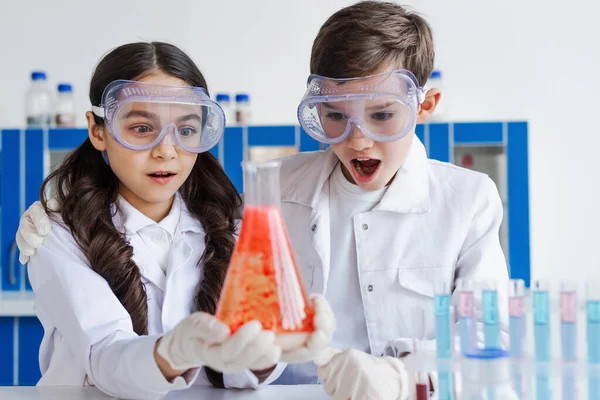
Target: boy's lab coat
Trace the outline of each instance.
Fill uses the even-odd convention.
[[[475,280],[508,280],[505,258],[499,240],[499,229],[503,215],[503,207],[495,183],[486,175],[449,164],[427,159],[423,144],[415,136],[408,156],[380,203],[371,211],[356,215],[353,219],[356,247],[357,261],[358,271],[348,269],[348,273],[358,273],[363,305],[356,313],[364,313],[372,355],[396,355],[435,347],[434,283],[440,279],[453,283],[459,278]],[[320,152],[302,153],[283,159],[281,173],[282,211],[303,278],[310,292],[326,293],[328,286],[337,284],[329,279],[331,226],[329,200],[329,177],[339,161],[331,149]],[[316,382],[316,369],[312,364],[289,365],[276,383]],[[503,341],[507,340],[507,307],[506,291],[499,290],[498,303],[500,310]],[[344,335],[344,326],[338,326],[334,335]],[[481,309],[475,310],[481,322]],[[453,304],[458,302],[454,295]]]

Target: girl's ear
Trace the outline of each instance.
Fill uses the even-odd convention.
[[[86,117],[88,125],[88,135],[90,140],[92,144],[97,150],[101,151],[105,151],[106,149],[105,124],[97,124],[94,118],[94,114],[90,111],[86,112]]]

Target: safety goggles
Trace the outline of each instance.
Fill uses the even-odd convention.
[[[94,114],[104,119],[110,132],[117,142],[131,150],[148,150],[165,141],[177,146],[189,152],[200,153],[207,151],[217,144],[223,135],[225,124],[225,114],[219,105],[211,100],[205,88],[186,86],[166,86],[126,80],[118,80],[109,84],[104,91],[101,105],[91,107]]]
[[[396,71],[358,78],[334,79],[312,74],[309,78],[307,90],[298,108],[298,120],[305,131],[313,138],[323,143],[334,144],[344,141],[357,126],[366,136],[376,141],[389,142],[399,140],[414,129],[419,106],[425,99],[425,88],[420,87],[416,78],[410,71],[403,70]]]

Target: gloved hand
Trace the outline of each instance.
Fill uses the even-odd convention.
[[[40,201],[36,201],[29,207],[21,217],[18,230],[16,236],[16,242],[20,251],[19,262],[22,264],[26,264],[31,256],[35,254],[37,248],[41,246],[45,236],[49,235],[51,228],[50,219]],[[59,211],[59,207],[57,201],[52,197],[48,202],[48,207],[54,211]]]
[[[157,349],[158,354],[168,362],[174,370],[185,370],[202,366],[207,366],[224,373],[233,373],[243,371],[247,369],[260,370],[273,366],[279,362],[281,355],[281,348],[275,344],[275,334],[270,331],[263,331],[260,322],[252,321],[245,324],[231,336],[229,327],[212,315],[202,312],[195,312],[183,320],[173,329],[164,335],[160,340]]]
[[[350,349],[342,351],[335,349],[327,349],[314,361],[319,367],[317,372],[324,384],[326,392],[336,400],[404,400],[408,398],[409,392],[409,377],[404,365],[399,359],[391,357],[376,357],[354,349]]]
[[[307,337],[303,334],[297,334],[281,335],[277,337],[276,342],[282,346],[283,351],[281,361],[288,363],[301,363],[313,361],[315,357],[328,346],[336,327],[335,317],[331,308],[328,302],[322,295],[316,294],[311,294],[310,299],[315,310],[314,321],[315,331]]]

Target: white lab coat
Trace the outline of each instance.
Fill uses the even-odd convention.
[[[90,268],[87,259],[75,242],[69,230],[57,222],[52,221],[52,231],[28,263],[29,276],[36,298],[36,313],[44,328],[44,335],[40,349],[40,367],[43,375],[38,385],[62,386],[91,384],[114,396],[145,399],[163,396],[171,390],[184,389],[193,384],[210,385],[204,373],[196,369],[168,383],[158,368],[153,357],[155,342],[162,333],[169,331],[194,310],[195,291],[202,274],[198,262],[204,250],[204,233],[201,223],[190,214],[178,195],[175,201],[180,201],[181,213],[173,239],[166,276],[136,231],[144,227],[134,217],[123,221],[122,213],[116,213],[113,221],[117,229],[125,233],[134,252],[133,259],[140,268],[148,299],[148,325],[149,335],[140,337],[134,333],[130,317],[104,279]],[[224,381],[226,387],[258,387],[258,379],[249,371],[236,374],[225,374]],[[263,384],[271,383],[286,365],[281,364]]]
[[[508,280],[508,272],[498,233],[503,214],[502,204],[495,185],[487,175],[428,159],[422,143],[415,137],[406,160],[381,201],[372,211],[359,214],[353,218],[358,271],[363,307],[355,312],[365,314],[371,354],[400,356],[404,351],[433,350],[435,346],[434,281],[443,278],[452,282],[458,278],[477,280]],[[282,160],[281,177],[282,208],[286,224],[303,278],[310,292],[325,293],[329,285],[337,284],[329,280],[330,256],[330,236],[329,177],[339,161],[333,152],[329,149],[321,152],[300,153]],[[289,365],[276,383],[313,383],[317,381],[314,364]],[[498,299],[501,317],[502,342],[507,343],[508,322],[506,292],[501,290]],[[344,326],[338,326],[334,336],[344,335]],[[476,313],[481,318],[480,302]],[[452,303],[458,303],[455,295]]]

